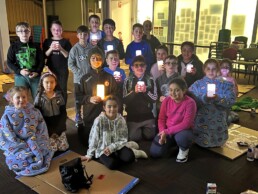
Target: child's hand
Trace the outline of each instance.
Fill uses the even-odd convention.
[[[84,161],[90,162],[89,161],[92,159],[86,156],[81,156],[81,160]]]
[[[33,78],[38,76],[38,73],[36,72],[32,72],[29,74],[29,78]]]
[[[112,153],[111,152],[107,146],[104,150],[104,154],[107,156],[108,156]]]
[[[122,82],[122,76],[120,75],[116,76],[118,75],[114,76],[114,77],[117,83],[118,82]]]
[[[20,74],[24,76],[28,76],[30,73],[31,72],[27,69],[22,69],[20,72]]]
[[[161,101],[159,102],[163,102],[163,101],[166,97],[165,96],[161,96],[159,100]]]
[[[206,95],[206,96],[208,100],[215,99],[219,96],[216,94],[212,95],[214,96],[210,96]]]
[[[58,41],[52,41],[51,45],[50,46],[51,50],[59,50],[58,47],[58,45],[60,45]]]
[[[91,45],[95,46],[96,44],[97,46],[98,40],[91,40],[90,43],[91,41]]]
[[[164,131],[163,131],[158,134],[160,138],[159,140],[159,144],[162,145],[166,143],[166,135]]]
[[[190,73],[193,75],[197,74],[196,73],[196,68],[194,67],[193,66]]]
[[[101,98],[98,96],[93,96],[90,98],[90,102],[94,104],[99,104],[97,103],[101,102]]]
[[[146,85],[145,84],[143,85],[136,84],[135,87],[135,91],[136,93],[143,92],[143,93],[146,92]]]

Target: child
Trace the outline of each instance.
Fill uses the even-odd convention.
[[[133,162],[135,158],[141,158],[139,157],[147,158],[147,154],[143,151],[132,148],[131,149],[126,146],[131,145],[138,148],[138,144],[134,142],[127,142],[128,135],[128,131],[127,126],[125,120],[118,112],[118,99],[112,95],[108,95],[103,102],[103,107],[105,112],[102,112],[95,120],[90,134],[89,143],[89,148],[86,156],[81,156],[82,160],[91,161],[92,157],[99,158],[102,163],[106,166],[111,169],[117,169],[120,163],[125,162]]]
[[[103,31],[99,30],[100,22],[100,17],[97,15],[94,14],[90,16],[89,19],[90,31],[90,35],[88,41],[90,44],[94,46],[97,45],[98,41],[105,37],[105,33]]]
[[[137,23],[133,25],[133,29],[132,34],[134,36],[134,40],[127,46],[125,57],[125,63],[128,64],[129,64],[130,71],[132,72],[132,64],[134,57],[140,55],[144,56],[146,62],[147,68],[146,70],[149,74],[151,66],[154,62],[154,57],[150,46],[146,41],[142,40],[143,32],[143,27],[141,24]]]
[[[237,98],[238,95],[238,86],[236,80],[231,76],[232,68],[233,70],[232,61],[229,59],[223,59],[220,63],[220,75],[222,75],[217,78],[219,79],[223,79],[230,82],[234,85],[234,91]],[[228,126],[231,122],[235,122],[239,121],[239,115],[237,113],[233,111],[229,111],[228,120]]]
[[[162,103],[158,121],[159,134],[154,139],[150,149],[151,156],[156,157],[160,157],[165,154],[172,145],[175,144],[179,147],[179,152],[176,161],[182,163],[187,161],[188,157],[189,149],[191,145],[193,140],[193,136],[192,129],[197,109],[195,101],[190,97],[188,96],[187,89],[188,88],[186,83],[183,79],[179,78],[175,78],[169,82],[169,97],[165,98]]]
[[[53,36],[53,37],[50,38],[45,40],[43,44],[43,51],[47,60],[46,65],[47,65],[49,70],[57,76],[58,83],[59,83],[63,93],[65,101],[66,104],[67,100],[67,85],[69,72],[68,69],[68,55],[70,50],[72,46],[71,46],[70,42],[62,37],[62,24],[60,21],[56,20],[51,23],[51,32]]]
[[[144,33],[142,39],[146,41],[150,44],[152,51],[153,55],[155,53],[155,49],[156,49],[161,45],[160,41],[153,35],[149,33],[151,32],[153,28],[152,23],[150,20],[145,20],[143,24],[143,29]]]
[[[90,72],[91,68],[89,63],[88,56],[89,51],[92,47],[92,45],[91,44],[87,42],[87,40],[89,36],[89,30],[87,26],[82,25],[77,28],[77,37],[79,41],[73,46],[69,53],[68,61],[68,65],[69,69],[73,72],[74,92],[75,100],[75,110],[76,114],[75,119],[76,125],[78,128],[80,124],[81,126],[83,122],[81,114],[81,104],[80,104],[78,99],[77,98],[80,86],[80,81],[82,76]]]
[[[132,63],[132,67],[133,73],[129,77],[125,79],[123,89],[123,99],[126,106],[127,118],[128,129],[129,135],[129,140],[134,141],[140,141],[143,137],[148,140],[152,140],[155,136],[156,132],[156,123],[152,111],[153,104],[157,99],[157,95],[156,86],[154,81],[152,77],[145,73],[147,66],[145,62],[144,57],[140,55],[135,57]]]
[[[33,107],[33,105],[28,102],[28,91],[25,87],[21,86],[15,86],[9,91],[10,99],[10,105],[6,107],[3,115],[0,122],[0,149],[4,151],[4,154],[6,158],[6,163],[10,170],[14,171],[17,175],[28,176],[32,176],[43,173],[47,171],[50,165],[51,160],[53,156],[53,152],[49,148],[49,138],[46,124],[39,110]]]
[[[57,151],[66,151],[69,147],[65,133],[66,129],[66,120],[67,114],[66,110],[65,103],[61,90],[57,83],[57,77],[53,74],[48,72],[42,75],[40,80],[38,92],[34,103],[36,108],[38,108],[41,112],[47,125],[48,131],[51,143],[52,150]]]
[[[169,87],[168,83],[172,80],[178,77],[180,77],[179,73],[177,71],[178,68],[177,57],[173,55],[170,55],[166,57],[164,61],[165,65],[164,64],[165,69],[165,73],[158,77],[156,81],[157,91],[158,96],[157,109],[159,113],[159,111],[161,104],[166,97],[169,96]]]
[[[219,65],[217,60],[213,59],[209,59],[203,64],[204,72],[206,76],[202,79],[195,82],[188,90],[192,91],[196,98],[198,106],[198,110],[193,129],[194,136],[195,142],[199,145],[203,147],[216,147],[221,146],[227,141],[228,137],[227,114],[228,111],[235,102],[236,96],[234,92],[234,88],[232,83],[224,80],[220,80],[216,79],[219,69]],[[214,95],[207,95],[207,84],[215,84],[216,88],[216,91]]]
[[[164,73],[164,64],[160,67],[158,66],[158,61],[159,62],[162,61],[162,63],[163,63],[165,59],[168,55],[168,49],[165,45],[161,45],[157,47],[156,54],[157,63],[154,63],[151,68],[151,71],[150,72],[153,77],[154,81],[155,80]]]
[[[23,86],[31,90],[32,97],[35,98],[40,77],[40,75],[44,67],[43,54],[40,48],[35,44],[30,41],[31,29],[30,25],[25,22],[19,22],[16,26],[16,33],[19,38],[19,40],[13,43],[9,48],[7,56],[7,64],[10,69],[14,71],[15,75],[15,86]]]
[[[103,22],[103,28],[105,35],[105,37],[101,39],[98,43],[99,47],[106,53],[111,50],[117,50],[119,54],[119,59],[124,59],[125,53],[122,41],[115,37],[114,36],[113,34],[116,28],[114,20],[110,19],[105,19]]]
[[[204,65],[194,53],[195,48],[194,43],[186,41],[181,44],[181,52],[182,54],[178,56],[178,71],[181,76],[184,77],[185,80],[189,88],[196,80],[198,80],[204,77],[202,66]],[[192,65],[192,68],[186,67],[190,65]]]
[[[98,47],[94,47],[89,51],[88,58],[91,65],[92,70],[87,74],[82,77],[80,81],[80,88],[77,99],[78,99],[81,105],[83,105],[83,114],[84,128],[78,128],[78,134],[82,143],[87,146],[88,136],[91,128],[93,124],[95,118],[101,113],[103,106],[102,98],[98,93],[97,89],[97,85],[101,85],[104,86],[104,96],[111,95],[109,94],[117,95],[118,91],[116,81],[113,76],[105,72],[102,67],[104,60],[104,54]]]

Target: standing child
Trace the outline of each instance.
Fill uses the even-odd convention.
[[[164,45],[160,45],[159,47],[158,45],[156,52],[156,56],[157,62],[152,65],[151,70],[150,72],[153,77],[154,81],[155,80],[164,73],[164,64],[163,64],[165,59],[168,55],[168,48]],[[162,63],[162,65],[158,65],[158,63]]]
[[[188,96],[187,89],[188,88],[186,83],[183,79],[179,78],[175,78],[169,82],[169,95],[162,103],[158,121],[159,134],[154,139],[150,149],[150,152],[153,157],[160,157],[165,154],[172,145],[175,144],[179,147],[179,152],[176,161],[179,162],[187,162],[188,158],[189,149],[192,144],[193,138],[192,128],[194,123],[194,119],[196,114],[197,109],[195,101],[190,97]]]
[[[103,22],[103,29],[105,33],[105,37],[102,38],[98,43],[99,47],[106,53],[111,50],[117,50],[119,54],[119,59],[124,59],[125,53],[122,41],[115,37],[114,36],[113,34],[116,28],[115,23],[115,21],[111,19],[105,19]]]
[[[63,33],[62,24],[60,21],[53,21],[51,25],[51,32],[53,36],[50,38],[45,40],[43,44],[43,51],[47,60],[46,65],[47,65],[49,70],[57,76],[58,83],[59,83],[63,93],[65,101],[66,104],[67,100],[67,85],[69,72],[68,69],[68,54],[72,46],[71,46],[70,42],[62,37],[62,31]]]
[[[67,115],[65,103],[61,90],[57,83],[57,77],[53,74],[48,72],[42,75],[40,82],[38,91],[39,91],[37,95],[34,103],[36,108],[38,108],[41,112],[47,125],[49,137],[51,142],[51,146],[54,151],[66,151],[69,147],[65,133],[66,129],[66,119]]]
[[[84,128],[78,128],[78,133],[79,137],[83,144],[87,146],[88,136],[92,126],[95,119],[101,112],[103,108],[103,97],[112,94],[117,96],[118,90],[116,81],[113,76],[105,72],[102,67],[104,60],[104,54],[98,47],[94,47],[89,51],[88,58],[91,65],[92,70],[87,74],[82,77],[80,81],[80,89],[78,95],[78,99],[80,103],[83,107],[83,114]],[[98,93],[101,89],[98,92],[97,87],[101,85],[104,90],[100,91],[103,92],[104,96],[102,96]]]
[[[235,102],[236,96],[234,91],[234,87],[232,83],[224,80],[220,80],[216,79],[217,75],[219,71],[219,64],[217,60],[213,59],[209,59],[203,64],[204,72],[206,76],[202,79],[195,82],[188,90],[192,91],[196,98],[198,107],[198,110],[193,129],[194,136],[195,142],[199,145],[203,147],[216,147],[221,146],[228,140],[228,136],[227,113]],[[207,94],[208,90],[208,84],[215,84],[215,94],[213,95]]]
[[[12,44],[9,48],[7,56],[7,64],[10,69],[14,71],[15,75],[15,86],[23,86],[31,90],[32,95],[33,99],[35,98],[40,77],[40,75],[44,67],[43,54],[40,48],[35,44],[30,41],[31,29],[29,24],[25,22],[19,22],[16,26],[16,33],[19,38],[19,40]]]
[[[196,80],[202,79],[204,75],[203,72],[203,64],[197,56],[197,55],[194,54],[195,48],[194,43],[187,41],[186,41],[181,44],[181,55],[178,56],[178,71],[181,76],[184,77],[185,80],[189,88]]]
[[[166,57],[164,61],[165,73],[158,77],[156,81],[157,91],[158,96],[157,109],[158,113],[161,105],[161,104],[166,97],[169,96],[169,87],[168,83],[172,80],[180,76],[178,72],[177,71],[178,65],[177,61],[177,57],[173,55],[170,55]]]
[[[127,126],[125,120],[122,115],[118,113],[119,106],[118,99],[112,95],[108,95],[103,102],[103,107],[105,112],[102,112],[95,120],[90,133],[89,144],[89,148],[86,156],[81,156],[82,160],[91,161],[92,157],[99,158],[102,163],[106,166],[111,169],[117,169],[122,162],[126,163],[133,162],[135,158],[147,158],[146,152],[134,148],[138,148],[138,144],[134,142],[128,142],[128,131]],[[135,147],[130,149],[129,147]]]
[[[156,50],[161,44],[160,42],[154,35],[150,34],[153,29],[152,22],[149,20],[145,20],[143,23],[143,30],[144,32],[143,37],[142,39],[146,41],[150,44],[153,54],[154,54]]]
[[[136,56],[133,61],[132,66],[133,73],[129,77],[125,79],[123,89],[123,99],[126,106],[127,117],[127,121],[129,136],[129,140],[134,141],[139,141],[143,138],[148,139],[146,140],[151,140],[155,137],[156,133],[156,122],[154,116],[152,112],[153,104],[157,99],[157,92],[156,85],[152,77],[149,76],[146,72],[147,65],[146,64],[143,56]]]
[[[90,35],[88,41],[90,44],[94,46],[97,45],[98,41],[100,41],[104,36],[105,38],[105,33],[99,29],[100,23],[100,17],[97,15],[94,14],[90,16],[89,19],[90,31]]]
[[[17,175],[28,176],[32,176],[46,172],[49,168],[53,153],[50,149],[49,142],[49,138],[46,124],[39,110],[33,107],[33,105],[28,102],[28,91],[25,87],[21,86],[15,86],[9,91],[10,99],[10,105],[6,106],[5,110],[0,122],[0,143],[1,141],[0,149],[4,151],[4,154],[6,158],[6,163],[10,170],[14,171]]]
[[[91,44],[87,42],[87,40],[89,36],[89,30],[87,26],[83,25],[82,25],[77,28],[77,37],[79,41],[73,46],[69,53],[68,64],[69,69],[73,72],[74,91],[75,103],[75,110],[76,114],[75,118],[76,126],[78,127],[83,124],[83,121],[81,113],[81,105],[77,97],[79,92],[80,85],[80,81],[83,75],[84,75],[90,72],[91,68],[89,62],[88,55],[89,51],[92,47],[92,45]]]
[[[146,72],[149,73],[151,68],[151,66],[154,62],[154,56],[151,49],[150,45],[144,40],[142,40],[143,34],[143,27],[141,24],[137,23],[133,25],[132,36],[133,34],[134,39],[127,47],[125,57],[125,63],[129,65],[130,70],[132,73],[132,67],[134,58],[139,55],[142,55],[145,59],[147,67]]]

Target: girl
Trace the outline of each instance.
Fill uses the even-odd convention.
[[[0,124],[0,149],[4,151],[4,155],[6,156],[6,164],[8,165],[9,169],[14,171],[18,175],[29,176],[33,176],[47,171],[50,165],[51,160],[53,155],[53,151],[49,149],[49,138],[48,134],[47,127],[41,114],[40,111],[33,107],[33,105],[28,102],[28,92],[26,88],[22,86],[15,86],[8,92],[10,96],[10,105],[6,106],[5,111],[1,119]]]
[[[48,39],[45,40],[43,44],[43,51],[47,60],[46,65],[47,65],[49,70],[57,76],[58,83],[59,83],[63,93],[65,101],[66,104],[67,100],[67,85],[69,72],[68,69],[68,54],[72,46],[71,46],[70,42],[62,37],[62,25],[60,21],[53,21],[51,25],[51,29],[50,29],[53,36],[52,38]]]
[[[198,107],[198,111],[193,130],[194,134],[195,142],[199,145],[203,147],[216,147],[221,146],[225,143],[228,138],[227,113],[228,111],[235,102],[236,97],[232,83],[221,79],[220,80],[216,79],[217,75],[219,71],[219,64],[217,60],[213,59],[208,59],[203,66],[204,70],[206,76],[202,79],[195,82],[189,89],[189,90],[193,92],[197,100]],[[207,84],[215,84],[216,88],[216,93],[211,97],[207,97]]]
[[[41,112],[47,125],[51,143],[51,146],[54,151],[63,151],[67,150],[69,146],[67,140],[65,132],[66,130],[66,120],[67,114],[64,99],[57,83],[57,79],[55,75],[51,73],[45,73],[41,77],[37,96],[34,103],[36,108],[38,108]]]
[[[103,102],[103,107],[105,112],[102,112],[95,120],[92,128],[90,133],[89,142],[89,148],[86,156],[81,157],[82,160],[91,161],[92,157],[99,158],[102,163],[106,166],[111,169],[116,169],[121,162],[133,162],[135,158],[143,157],[144,158],[148,158],[145,152],[141,150],[135,150],[139,148],[137,143],[133,142],[127,142],[128,135],[128,131],[126,123],[124,118],[118,112],[118,99],[112,95],[108,95]],[[133,148],[131,149],[127,147]]]
[[[187,84],[183,79],[179,78],[174,78],[169,83],[169,97],[166,97],[162,103],[158,121],[159,134],[155,137],[152,143],[150,150],[150,154],[154,157],[160,157],[165,154],[172,145],[176,143],[179,148],[179,152],[176,161],[179,162],[186,162],[188,159],[188,152],[193,140],[192,129],[191,131],[193,125],[195,116],[197,109],[195,101],[187,95]]]

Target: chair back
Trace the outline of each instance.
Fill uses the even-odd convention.
[[[209,54],[208,58],[222,59],[223,58],[222,55],[223,50],[226,50],[224,49],[229,48],[229,43],[227,42],[212,42],[211,41],[209,50]]]
[[[237,49],[233,48],[227,48],[223,50],[222,55],[223,58],[227,58],[231,60],[236,60],[237,58]]]
[[[231,41],[231,30],[227,29],[221,29],[219,32],[218,42],[226,42],[230,43]]]
[[[247,45],[248,37],[242,36],[236,36],[234,40],[235,41],[242,42],[244,44],[244,48],[247,48]]]
[[[245,61],[254,61],[258,59],[258,48],[245,48],[247,49],[242,49],[241,52],[241,57],[244,58]]]

